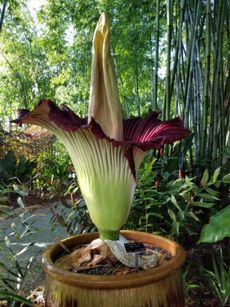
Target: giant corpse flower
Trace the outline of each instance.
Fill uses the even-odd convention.
[[[136,184],[136,173],[145,154],[151,148],[159,149],[165,144],[180,140],[189,134],[188,130],[183,127],[182,121],[178,118],[166,121],[158,120],[158,112],[153,112],[146,118],[132,118],[123,121],[114,69],[109,44],[109,22],[106,15],[102,14],[96,27],[93,39],[91,83],[88,118],[80,118],[66,106],[59,107],[49,100],[41,100],[33,110],[19,110],[19,117],[14,122],[20,124],[33,124],[45,127],[56,135],[65,146],[70,155],[76,171],[80,188],[92,219],[97,228],[102,239],[114,240],[118,238],[119,231],[124,224],[129,213]]]

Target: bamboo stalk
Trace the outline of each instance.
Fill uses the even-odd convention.
[[[200,69],[200,58],[198,46],[197,42],[195,47],[194,54],[194,102],[194,106],[193,110],[194,114],[194,120],[193,118],[194,124],[195,140],[194,144],[195,154],[195,159],[197,163],[199,161],[200,143],[200,119],[201,101],[201,97],[202,79]]]
[[[213,123],[214,119],[214,102],[213,100],[214,86],[213,82],[214,78],[214,73],[215,67],[212,67],[212,78],[211,85],[210,104],[210,109],[209,113],[210,123]],[[212,157],[213,137],[213,124],[210,124],[209,127],[208,144],[208,148],[207,157]],[[211,66],[215,66],[215,57],[214,50],[216,50],[216,46],[215,35],[213,35],[211,36],[212,48],[212,59],[213,65]],[[211,21],[211,34],[216,33],[216,31],[215,18],[212,18]],[[213,5],[213,9],[211,12],[212,15],[215,16],[217,15],[217,8],[216,3],[215,1]]]
[[[225,142],[224,144],[225,148],[229,148],[230,144],[230,21],[229,2],[225,0],[225,13],[226,23],[225,21],[226,29],[226,35],[227,43],[226,52],[228,53],[226,61],[226,71],[227,71],[225,83],[224,88],[224,113],[225,117],[224,124],[224,128]]]
[[[165,98],[163,112],[163,119],[167,119],[166,120],[170,118],[170,107],[171,103],[170,98],[170,94],[171,74],[171,57],[172,37],[172,0],[166,0],[167,21],[167,64],[166,79],[165,94]]]
[[[219,125],[219,155],[218,159],[220,164],[222,164],[225,140],[225,134],[224,117],[225,119],[224,110],[224,82],[223,78],[224,74],[223,59],[223,46],[224,26],[225,8],[225,4],[226,0],[223,1],[223,6],[221,12],[220,34],[219,40],[220,40],[219,44],[218,71],[218,76],[220,84],[219,85],[219,91],[218,89],[219,95],[219,111],[220,113],[218,125]]]
[[[211,7],[210,0],[207,0],[206,7],[206,21],[205,42],[205,62],[204,93],[203,107],[202,114],[202,120],[201,139],[200,154],[200,158],[202,159],[206,157],[207,157],[207,134],[208,112],[208,106],[210,98],[210,90],[209,92],[210,84],[210,73],[211,51],[211,30],[210,26],[211,18]]]
[[[154,75],[154,79],[153,98],[153,109],[156,110],[158,109],[157,103],[158,91],[158,76],[159,58],[159,45],[160,27],[160,0],[157,0],[156,7],[156,37],[155,56],[155,62]]]
[[[227,68],[228,74],[226,79],[224,93],[224,105],[225,123],[224,121],[225,129],[224,133],[225,135],[225,146],[227,147],[229,140],[230,142],[230,137],[229,133],[230,129],[230,51],[228,55],[227,66],[226,64]]]
[[[213,118],[212,151],[212,160],[215,162],[218,157],[218,153],[219,151],[218,149],[219,131],[218,127],[220,123],[217,116],[221,116],[220,109],[219,111],[220,102],[219,98],[221,94],[219,93],[219,89],[221,92],[220,83],[221,82],[220,78],[221,70],[220,72],[221,60],[220,58],[221,54],[220,50],[221,42],[221,36],[223,24],[223,10],[224,6],[223,4],[223,0],[218,1],[218,11],[217,32],[217,36],[216,47],[214,51],[214,57],[215,61],[214,61],[213,86],[213,97],[212,101],[213,107]]]
[[[186,99],[185,102],[184,114],[185,122],[185,126],[188,127],[189,125],[189,117],[191,101],[192,85],[193,75],[194,55],[194,51],[196,40],[197,33],[198,29],[198,25],[200,13],[200,0],[197,3],[194,17],[192,20],[192,18],[190,8],[188,8],[188,13],[190,16],[190,22],[192,26],[193,24],[192,32],[190,40],[191,40],[191,44],[189,50],[188,60],[187,73],[186,79],[185,94]],[[193,19],[194,19],[194,23],[193,20]]]
[[[185,49],[183,43],[182,39],[181,41],[180,48],[180,57],[181,61],[180,66],[180,70],[179,75],[180,79],[181,95],[181,99],[184,104],[182,107],[183,107],[183,111],[184,113],[185,98],[186,100],[185,93],[185,62],[186,62],[184,58]]]
[[[178,35],[177,37],[176,48],[175,52],[174,63],[172,71],[172,79],[170,87],[170,96],[169,98],[171,102],[174,86],[175,81],[176,73],[178,69],[178,63],[180,51],[180,46],[182,38],[182,33],[184,16],[185,8],[185,0],[181,0],[183,1],[180,1],[180,5],[179,24]]]

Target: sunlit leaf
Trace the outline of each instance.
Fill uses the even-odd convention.
[[[18,205],[22,208],[26,207],[25,206],[24,201],[23,203],[22,197],[18,197],[17,200]]]
[[[212,182],[215,183],[216,183],[217,180],[220,173],[221,167],[218,167],[214,172],[212,178]]]
[[[171,195],[171,201],[178,210],[181,211],[181,209],[174,195]]]
[[[176,221],[176,217],[174,212],[170,209],[168,209],[168,213],[172,220],[175,221]]]
[[[211,218],[209,224],[205,225],[202,229],[199,241],[199,243],[211,243],[219,241],[225,238],[226,237],[230,237],[230,205],[229,205],[213,216]]]

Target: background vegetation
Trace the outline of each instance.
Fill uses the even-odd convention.
[[[143,116],[151,110],[158,110],[162,119],[180,116],[193,133],[189,138],[170,147],[166,146],[163,152],[150,152],[138,175],[139,181],[130,217],[125,227],[160,233],[172,237],[184,245],[189,255],[184,274],[184,282],[188,298],[187,306],[227,306],[230,294],[229,243],[229,201],[230,141],[229,137],[230,101],[230,6],[229,0],[137,0],[133,1],[109,0],[46,0],[41,1],[23,0],[0,0],[0,215],[5,217],[10,214],[9,208],[19,206],[23,208],[34,200],[60,199],[65,206],[73,206],[71,214],[53,209],[52,226],[61,225],[71,234],[94,229],[82,200],[68,156],[61,145],[50,135],[43,131],[35,129],[23,131],[19,128],[12,127],[8,120],[16,117],[16,108],[33,108],[40,98],[50,98],[60,104],[65,103],[83,117],[87,114],[89,94],[91,55],[91,43],[95,25],[101,12],[108,12],[111,22],[111,43],[124,117]],[[12,302],[24,300],[10,288],[3,287],[0,297]],[[15,274],[25,275],[17,261]],[[5,248],[5,242],[0,242],[0,250]],[[6,278],[7,270],[4,266],[4,285]]]
[[[104,10],[111,16],[112,35],[112,50],[115,61],[121,99],[126,117],[133,115],[142,115],[153,109],[161,111],[162,118],[166,119],[176,115],[182,116],[186,125],[194,132],[193,163],[198,167],[202,164],[216,167],[229,161],[229,127],[230,109],[229,105],[230,87],[230,61],[229,50],[230,46],[229,11],[229,2],[225,0],[217,1],[186,0],[180,1],[154,1],[140,0],[124,2],[119,0],[113,1],[46,1],[42,2],[35,13],[32,9],[35,1],[20,1],[4,0],[1,6],[1,29],[0,62],[1,66],[0,87],[0,113],[3,121],[14,116],[14,111],[19,107],[29,108],[35,105],[40,98],[48,97],[54,99],[59,103],[66,103],[82,115],[86,115],[88,102],[91,58],[91,44],[94,28],[99,15]]]

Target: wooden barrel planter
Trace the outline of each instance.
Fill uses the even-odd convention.
[[[181,277],[181,268],[185,259],[185,252],[183,248],[175,242],[163,237],[141,232],[131,231],[120,231],[128,239],[134,240],[156,245],[166,250],[172,254],[173,258],[158,267],[127,275],[113,276],[105,276],[81,274],[69,272],[56,267],[54,263],[58,258],[63,249],[57,244],[52,245],[43,255],[43,265],[47,276],[46,295],[46,306],[49,307],[184,307],[184,298]],[[63,240],[64,244],[70,248],[78,245],[90,243],[94,239],[98,237],[98,233],[88,233]]]

